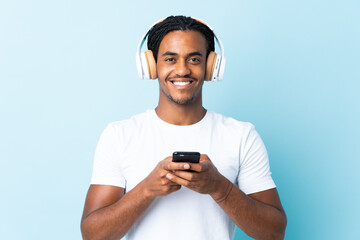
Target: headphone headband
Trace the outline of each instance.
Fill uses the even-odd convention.
[[[150,26],[149,30],[144,34],[139,43],[138,46],[136,54],[136,62],[138,71],[138,75],[140,79],[155,79],[150,76],[151,74],[151,68],[148,61],[146,56],[145,56],[144,52],[141,52],[141,49],[148,36],[149,32],[152,28],[152,27],[161,22],[165,20],[167,18],[157,21],[157,22]],[[213,65],[213,68],[212,73],[209,80],[214,81],[218,80],[222,80],[225,66],[225,62],[224,49],[223,45],[220,39],[215,33],[211,26],[206,23],[203,21],[196,18],[191,18],[205,25],[213,32],[215,41],[218,45],[220,47],[221,55],[222,56],[217,56],[215,53],[215,58],[214,63],[209,65]]]

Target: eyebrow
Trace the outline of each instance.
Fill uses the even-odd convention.
[[[172,52],[168,51],[166,52],[161,55],[162,57],[165,56],[170,56],[168,55],[172,56],[176,56],[179,54]],[[198,56],[202,57],[203,55],[202,53],[195,51],[197,52],[192,52],[188,54],[188,57],[194,56]]]
[[[189,56],[198,56],[202,57],[203,56],[202,53],[198,52],[193,52],[188,55]]]
[[[172,56],[177,55],[177,54],[173,52],[168,51],[164,53],[160,56],[164,56],[171,55]]]

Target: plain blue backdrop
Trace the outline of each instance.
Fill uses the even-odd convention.
[[[138,81],[135,63],[135,51],[140,38],[154,22],[169,15],[180,14],[197,17],[210,24],[223,41],[227,62],[223,82],[204,84],[204,106],[209,109],[254,124],[266,144],[270,158],[271,170],[288,217],[286,239],[360,239],[360,190],[359,186],[360,148],[360,93],[360,1],[189,1],[92,1],[0,0],[0,7],[0,239],[81,239],[80,218],[91,175],[93,154],[100,134],[109,122],[126,118],[156,106],[158,98],[158,81]],[[235,239],[249,239],[238,228]]]

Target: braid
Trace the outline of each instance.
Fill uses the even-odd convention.
[[[158,50],[161,42],[164,36],[168,33],[174,31],[183,31],[190,30],[200,32],[205,37],[207,44],[207,56],[212,50],[213,52],[215,48],[214,37],[214,33],[209,27],[202,23],[190,17],[180,16],[169,16],[164,20],[160,22],[155,25],[149,30],[148,35],[147,45],[148,49],[152,51],[156,62],[157,60]]]

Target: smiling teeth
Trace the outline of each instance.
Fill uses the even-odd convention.
[[[173,82],[175,86],[176,85],[182,86],[190,84],[190,81],[186,81],[188,82]]]

